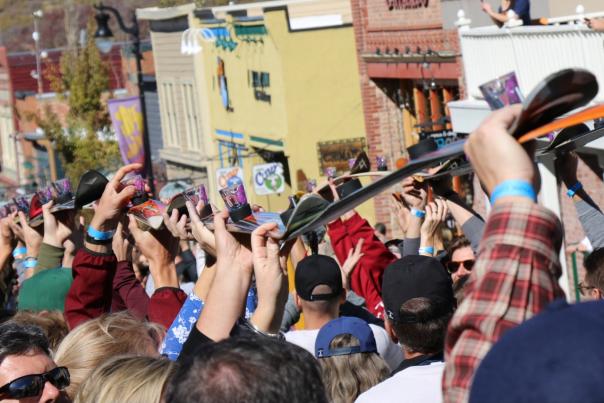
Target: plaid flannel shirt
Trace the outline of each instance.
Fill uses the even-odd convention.
[[[466,297],[455,313],[449,326],[445,348],[446,369],[443,378],[443,390],[445,403],[467,402],[474,374],[484,356],[506,331],[531,318],[556,298],[565,296],[557,282],[561,272],[558,256],[562,238],[562,230],[558,218],[550,211],[538,204],[500,204],[493,208],[486,225],[477,260],[466,289]]]

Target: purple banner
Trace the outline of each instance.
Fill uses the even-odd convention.
[[[122,159],[125,164],[136,163],[144,164],[143,129],[143,119],[140,106],[140,98],[136,97],[122,98],[109,100],[108,105],[109,111],[118,142]]]

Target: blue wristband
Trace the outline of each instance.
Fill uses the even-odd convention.
[[[434,255],[434,247],[430,246],[425,247],[419,248],[418,254],[425,254]]]
[[[495,204],[497,200],[503,197],[516,196],[525,197],[529,198],[534,201],[536,201],[536,196],[535,192],[531,183],[522,180],[512,179],[503,182],[496,186],[491,195],[490,199],[491,205]]]
[[[100,241],[109,240],[113,238],[114,234],[115,231],[111,231],[103,232],[95,229],[91,226],[88,226],[87,232],[90,237],[96,240]]]
[[[425,211],[420,210],[415,208],[411,208],[411,214],[419,218],[424,218],[426,214]]]
[[[15,258],[20,255],[24,255],[28,252],[27,251],[26,247],[17,247],[19,248],[15,248],[12,254]]]
[[[570,198],[574,197],[574,196],[577,192],[583,188],[583,186],[581,182],[576,182],[572,187],[568,188],[567,192],[567,196]]]
[[[37,265],[37,259],[35,258],[31,257],[29,258],[25,258],[27,259],[23,262],[23,266],[26,268],[35,268]]]

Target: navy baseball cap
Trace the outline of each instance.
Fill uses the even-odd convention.
[[[298,264],[295,271],[294,280],[295,288],[299,297],[307,301],[313,301],[330,300],[340,295],[343,289],[341,272],[338,263],[332,257],[321,255],[310,255],[301,260]],[[326,285],[330,287],[331,292],[324,294],[314,294],[314,289],[319,285]]]
[[[334,356],[347,355],[359,353],[377,353],[376,341],[371,328],[365,321],[355,317],[340,317],[329,322],[321,328],[317,336],[315,344],[315,356],[318,358],[325,358]],[[348,334],[353,336],[361,342],[358,346],[354,346],[335,348],[331,348],[330,345],[334,338],[340,335],[345,335]]]
[[[383,277],[382,288],[382,297],[387,317],[394,322],[403,323],[419,323],[451,313],[455,307],[455,302],[451,278],[442,264],[436,258],[418,255],[409,255],[395,261],[386,267]],[[421,297],[431,299],[433,306],[427,317],[417,317],[413,315],[400,316],[400,308],[406,301]]]

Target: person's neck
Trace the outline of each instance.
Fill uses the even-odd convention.
[[[409,351],[404,348],[403,347],[404,359],[407,360],[412,359],[421,356],[435,356],[439,354],[440,354],[440,352],[426,353],[421,353],[417,352]]]
[[[314,313],[304,313],[304,330],[314,330],[319,329],[332,320],[337,318],[337,315],[332,315],[328,313],[321,314],[313,312]]]

